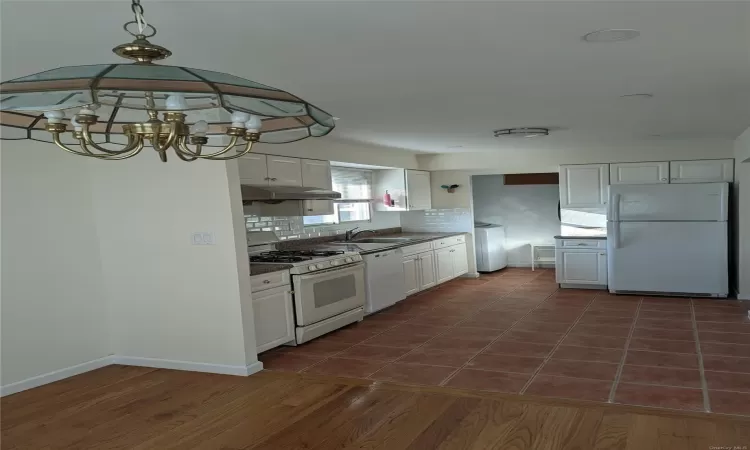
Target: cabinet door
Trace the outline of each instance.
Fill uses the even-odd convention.
[[[435,251],[435,258],[437,278],[437,283],[440,284],[454,278],[453,254],[450,247],[448,247]]]
[[[267,159],[269,183],[270,185],[287,186],[302,186],[302,178],[301,161],[297,158],[290,158],[271,155],[267,155]]]
[[[406,186],[407,206],[409,210],[424,210],[432,208],[431,202],[430,173],[425,171],[410,170],[406,170]]]
[[[405,286],[405,295],[411,295],[418,292],[420,290],[419,269],[418,270],[419,260],[416,254],[403,259],[403,263]]]
[[[422,253],[417,256],[419,264],[418,268],[419,270],[420,290],[427,289],[436,285],[437,283],[437,277],[435,265],[435,257],[434,252],[431,251]]]
[[[607,285],[607,272],[606,253],[599,250],[566,250],[556,249],[556,278],[558,283],[601,285]]]
[[[605,208],[608,196],[609,174],[609,164],[591,164],[589,165],[574,165],[560,166],[560,200],[562,208]]]
[[[462,244],[450,247],[453,256],[454,272],[454,276],[459,276],[468,273],[468,260],[466,246],[465,244]]]
[[[253,294],[253,304],[257,353],[282,345],[295,339],[294,330],[294,321],[292,297],[290,284],[281,287],[259,292]]]
[[[334,214],[334,210],[333,201],[329,200],[303,200],[303,216],[310,216],[329,215]]]
[[[622,163],[610,164],[610,184],[662,184],[669,183],[669,162],[639,162],[637,163]]]
[[[734,173],[733,160],[727,159],[725,160],[707,160],[685,161],[674,161],[670,162],[670,174],[672,183],[689,183],[712,182],[732,182],[734,178]]]
[[[331,175],[330,162],[326,161],[306,159],[301,159],[302,181],[304,187],[312,187],[331,190],[332,186],[332,180]]]
[[[267,155],[250,153],[238,159],[238,165],[240,181],[241,184],[254,185],[268,185]]]

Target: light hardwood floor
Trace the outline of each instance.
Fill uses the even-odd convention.
[[[322,376],[264,371],[249,378],[121,366],[109,367],[1,399],[2,449],[72,448],[77,449],[330,449],[334,448],[401,449],[702,449],[725,446],[750,447],[750,420],[745,418],[558,400],[434,387],[419,387]]]

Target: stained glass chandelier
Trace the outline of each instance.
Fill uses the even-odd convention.
[[[0,122],[3,140],[29,139],[52,143],[73,154],[106,160],[119,160],[137,156],[148,144],[165,163],[170,149],[185,162],[200,159],[223,160],[238,158],[250,152],[254,142],[285,143],[327,135],[336,126],[330,114],[287,92],[226,73],[152,63],[171,56],[170,50],[147,41],[157,33],[155,27],[145,21],[140,0],[132,0],[131,8],[136,18],[122,27],[135,38],[132,42],[114,47],[113,53],[135,62],[128,63],[62,67],[0,83]]]

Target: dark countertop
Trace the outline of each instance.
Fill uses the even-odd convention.
[[[556,235],[558,236],[554,236],[555,239],[573,239],[594,240],[606,240],[608,236],[604,235],[580,236]]]
[[[279,271],[288,270],[294,267],[290,264],[253,264],[251,261],[250,266],[250,276],[252,276]]]
[[[315,245],[314,248],[322,250],[338,250],[352,252],[356,252],[365,255],[407,246],[453,236],[465,235],[466,232],[433,233],[417,232],[403,232],[390,234],[373,236],[377,238],[409,238],[409,241],[404,241],[389,243],[357,243],[356,240],[351,242],[345,243],[341,241],[338,243],[327,243]],[[361,239],[366,239],[371,236],[363,235]]]

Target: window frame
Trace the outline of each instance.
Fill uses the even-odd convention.
[[[371,223],[372,221],[373,209],[372,200],[333,200],[334,210],[335,222],[331,223],[311,224],[304,224],[304,217],[321,217],[319,216],[303,216],[303,228],[314,227],[327,227],[351,224],[358,224]],[[368,205],[368,215],[369,219],[363,220],[341,221],[340,211],[335,206],[336,203],[363,203]]]

